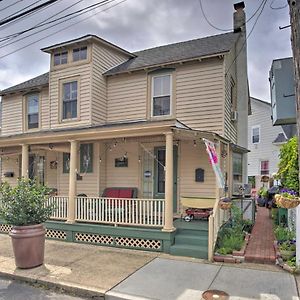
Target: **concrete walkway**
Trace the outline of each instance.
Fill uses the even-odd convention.
[[[199,259],[181,258],[164,254],[79,244],[46,240],[46,248],[45,265],[31,270],[23,270],[15,268],[10,239],[7,235],[0,235],[0,275],[26,281],[43,284],[47,286],[60,287],[82,297],[96,296],[101,299],[115,300],[120,299],[160,299],[164,300],[173,299],[188,300],[201,299],[202,292],[208,289],[216,289],[225,291],[229,294],[231,300],[261,299],[270,300],[298,300],[297,287],[294,276],[283,271],[275,266],[267,265],[245,264],[234,265],[212,264]]]
[[[275,252],[273,244],[275,239],[273,231],[273,222],[269,215],[269,209],[262,207],[257,206],[257,214],[254,226],[252,231],[250,240],[247,246],[245,254],[245,260],[248,262],[274,264],[276,259]]]

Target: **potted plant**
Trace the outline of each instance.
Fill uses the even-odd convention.
[[[32,268],[43,264],[44,258],[45,232],[45,228],[42,223],[49,219],[54,207],[48,202],[49,194],[49,188],[39,184],[35,180],[25,179],[23,178],[18,180],[17,184],[14,188],[7,183],[3,183],[0,188],[0,195],[2,203],[0,207],[0,219],[8,224],[13,225],[11,232],[9,234],[12,240],[12,244],[14,253],[16,266],[20,268]]]
[[[275,197],[276,203],[278,207],[287,208],[287,209],[292,208],[294,208],[300,204],[300,200],[298,196],[298,193],[293,190],[287,189],[282,189],[279,194],[276,194]]]

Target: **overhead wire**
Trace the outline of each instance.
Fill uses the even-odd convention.
[[[1,12],[13,6],[18,3],[23,1],[24,0],[19,0],[15,2],[1,9],[0,8],[0,12]]]
[[[43,22],[40,25],[32,27],[32,29],[25,30],[21,32],[14,36],[15,37],[16,37],[22,34],[33,30],[46,25],[54,23],[60,20],[63,20],[53,25],[52,25],[33,33],[14,41],[6,43],[6,44],[0,46],[0,49],[4,47],[18,42],[41,32],[65,22],[77,17],[96,8],[96,7],[100,7],[110,3],[117,0],[102,0],[104,1],[97,2],[97,3],[69,14],[56,19],[48,22]],[[0,42],[8,40],[4,37],[2,38],[1,38]],[[71,17],[65,20],[64,20],[66,17]],[[78,13],[80,13],[78,15],[74,16],[74,15]],[[74,5],[75,4],[71,5],[74,6]],[[83,0],[79,1],[80,2]]]
[[[73,26],[83,22],[92,17],[93,17],[98,14],[106,11],[123,3],[127,1],[128,0],[123,0],[109,7],[98,12],[96,12],[92,15],[85,18],[79,21],[80,22],[73,23],[60,29],[56,31],[51,33],[51,35],[53,35],[60,32],[65,30]],[[11,52],[4,55],[0,56],[0,59],[4,58],[12,54],[22,50],[32,45],[45,39],[49,37],[49,35],[47,35],[43,37],[17,49]],[[115,1],[117,0],[111,0],[111,2],[110,3]],[[52,27],[54,27],[53,24]],[[95,9],[94,7],[93,9]]]
[[[263,0],[262,2],[263,4],[261,9],[249,33],[246,37],[245,40],[237,54],[226,71],[225,74],[226,77],[228,73],[232,66],[235,62],[246,45],[247,41],[253,32],[261,15],[264,10],[265,7],[268,0]]]

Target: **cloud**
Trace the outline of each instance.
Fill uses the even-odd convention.
[[[166,44],[220,33],[207,23],[201,12],[198,0],[129,0],[105,12],[97,13],[104,8],[96,9],[89,13],[90,18],[80,23],[87,15],[81,17],[35,36],[5,48],[0,49],[0,56],[6,54],[40,38],[46,38],[31,46],[0,60],[0,89],[10,86],[45,72],[49,69],[49,56],[38,49],[43,47],[90,33],[95,34],[116,44],[130,51],[134,51]],[[289,16],[287,8],[280,10],[272,10],[267,2],[266,6],[255,27],[253,32],[248,41],[248,69],[251,92],[253,96],[267,100],[269,99],[268,72],[273,59],[291,55],[290,37],[290,29],[280,31],[277,27],[289,24]],[[233,0],[222,1],[218,0],[202,0],[203,8],[208,19],[218,27],[227,29],[232,28]],[[47,18],[53,14],[58,14],[69,5],[71,1],[61,1],[55,5],[29,18],[0,30],[0,37],[7,35],[37,23]],[[247,0],[246,5],[246,13],[248,18],[255,12],[260,2]],[[96,0],[90,1],[84,0],[65,13],[96,3]],[[277,0],[273,5],[277,7],[287,3],[283,0]],[[247,24],[248,33],[251,29],[256,16]],[[66,30],[54,33],[59,29],[74,23],[74,24]],[[14,6],[14,10],[22,8],[21,4]]]

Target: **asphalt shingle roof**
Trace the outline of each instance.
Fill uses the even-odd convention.
[[[195,58],[200,58],[209,55],[227,52],[232,48],[239,34],[231,32],[228,33],[217,35],[171,44],[139,51],[134,53],[137,57],[129,59],[129,60],[105,72],[104,75],[111,75],[157,65],[167,63],[185,60]]]
[[[287,142],[287,139],[283,133],[279,133],[275,140],[274,139],[273,143],[283,143]]]
[[[19,84],[0,91],[0,95],[4,95],[9,93],[14,92],[25,90],[27,90],[31,88],[35,88],[41,86],[47,85],[49,81],[49,74],[48,72],[43,74],[29,80]]]
[[[238,37],[239,33],[234,33],[234,32],[217,35],[171,44],[148,49],[132,53],[137,56],[105,72],[104,75],[111,75],[157,65],[196,58],[200,58],[209,55],[227,52],[233,47]],[[0,96],[10,93],[27,90],[33,88],[45,85],[47,85],[49,81],[49,73],[45,73],[41,75],[19,84],[0,91]]]

